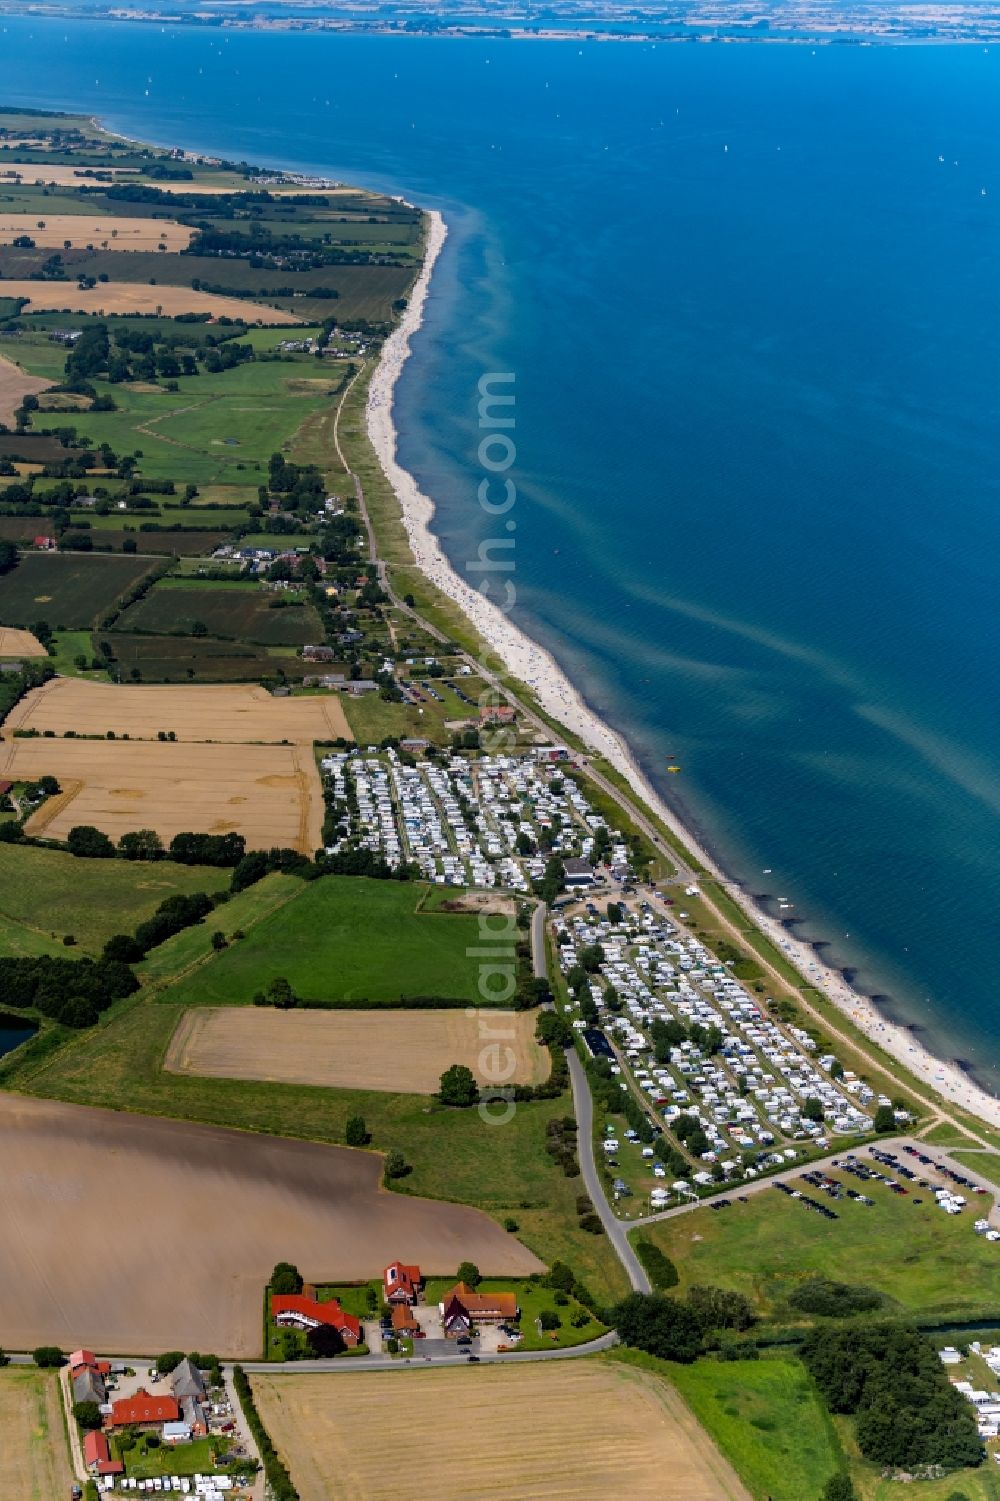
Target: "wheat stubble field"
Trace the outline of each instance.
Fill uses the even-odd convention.
[[[289,1468],[302,1501],[397,1501],[398,1497],[425,1496],[444,1501],[601,1501],[627,1493],[631,1501],[751,1501],[747,1491],[672,1387],[654,1375],[606,1358],[584,1358],[513,1365],[412,1370],[402,1377],[395,1372],[352,1372],[333,1382],[321,1375],[253,1376],[252,1385],[261,1419]],[[374,1412],[394,1411],[398,1402],[404,1404],[407,1434],[423,1436],[423,1441],[358,1443]]]
[[[0,1495],[13,1501],[49,1501],[69,1495],[73,1479],[58,1380],[56,1372],[9,1367],[0,1372],[0,1431],[4,1436],[0,1448]]]
[[[46,650],[30,631],[0,626],[0,658],[34,658],[47,656]]]
[[[4,1168],[4,1212],[0,1220],[0,1345],[27,1350],[45,1342],[145,1355],[166,1348],[200,1348],[231,1356],[251,1356],[261,1351],[261,1294],[274,1263],[289,1258],[314,1281],[369,1279],[396,1257],[417,1262],[433,1274],[446,1275],[466,1256],[498,1275],[521,1275],[542,1269],[536,1257],[486,1215],[469,1207],[386,1192],[381,1186],[382,1160],[378,1154],[22,1097],[0,1095],[0,1155]]]
[[[387,1010],[283,1011],[266,1008],[198,1007],[184,1013],[168,1049],[164,1065],[168,1071],[204,1076],[432,1095],[438,1088],[442,1072],[453,1063],[466,1064],[483,1083],[539,1083],[547,1076],[547,1059],[534,1037],[535,1012],[468,1012],[459,1008],[435,1010]]]
[[[241,833],[250,848],[290,847],[311,855],[321,842],[324,804],[312,743],[351,735],[340,702],[331,696],[277,700],[259,685],[177,686],[111,685],[57,677],[25,696],[8,717],[0,750],[0,776],[27,781],[46,774],[57,776],[62,790],[29,819],[28,833],[64,840],[74,825],[91,824],[114,839],[137,829],[153,828],[166,844],[177,832]],[[11,739],[16,731],[31,732],[31,737]]]
[[[96,217],[80,214],[54,214],[41,221],[30,222],[23,216],[7,216],[0,214],[0,244],[11,244],[14,239],[27,235],[38,246],[54,248],[69,248],[102,247],[121,251],[134,250],[155,251],[162,245],[169,251],[180,251],[187,248],[195,231],[174,221],[151,218]]]
[[[0,355],[0,422],[9,426],[14,423],[16,411],[20,406],[25,395],[36,395],[48,389],[53,383],[49,380],[29,375],[12,361]]]
[[[120,685],[57,677],[26,695],[6,719],[5,730],[51,731],[59,737],[69,730],[80,736],[128,735],[132,740],[155,740],[161,732],[172,732],[180,742],[259,743],[332,741],[339,737],[352,738],[341,703],[334,696],[276,698],[257,684],[201,685]]]
[[[301,324],[304,320],[289,311],[225,295],[218,295],[166,284],[148,285],[138,283],[114,282],[100,283],[92,288],[81,289],[76,283],[5,279],[3,285],[4,297],[29,299],[28,312],[59,311],[76,311],[110,316],[129,313],[156,314],[171,317],[186,313],[208,313],[212,319],[224,316],[249,324],[286,325]]]
[[[250,848],[291,847],[310,855],[321,843],[323,812],[322,787],[311,748],[303,746],[204,744],[38,738],[0,743],[0,776],[14,781],[34,780],[47,773],[56,776],[63,791],[45,802],[26,824],[26,832],[64,841],[75,825],[93,825],[115,841],[125,832],[152,828],[166,844],[179,832],[240,833]]]

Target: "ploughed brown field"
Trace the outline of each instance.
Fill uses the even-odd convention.
[[[401,1497],[430,1497],[443,1501],[599,1501],[626,1495],[633,1501],[751,1501],[749,1494],[673,1388],[658,1377],[607,1358],[597,1358],[460,1368],[410,1368],[408,1373],[358,1371],[341,1375],[253,1375],[251,1384],[260,1415],[303,1501],[397,1501]],[[372,1413],[395,1412],[403,1404],[406,1433],[386,1442],[358,1442],[371,1429]]]
[[[63,248],[68,240],[72,249],[96,248],[156,251],[162,243],[170,251],[177,252],[186,249],[194,232],[192,228],[167,220],[105,216],[46,214],[43,228],[31,217],[0,214],[0,244],[10,244],[16,238],[27,235],[39,246]]]
[[[0,1495],[13,1501],[47,1501],[51,1498],[68,1497],[73,1480],[58,1375],[53,1371],[8,1367],[0,1372],[0,1431],[4,1436],[0,1448]]]
[[[0,422],[12,428],[15,420],[15,413],[25,395],[36,395],[50,387],[53,382],[27,374],[15,363],[0,355]]]
[[[158,733],[173,731],[178,741],[251,743],[287,741],[302,744],[352,737],[340,700],[332,696],[276,698],[260,685],[119,685],[56,677],[24,697],[7,718],[5,729],[9,733],[16,729],[55,732],[75,731],[79,735],[127,734],[132,740],[156,739]]]
[[[463,1009],[389,1010],[281,1011],[263,1008],[199,1007],[185,1012],[170,1044],[164,1066],[173,1072],[216,1077],[421,1094],[436,1093],[442,1072],[453,1063],[466,1064],[483,1084],[541,1083],[548,1071],[546,1056],[534,1037],[535,1012],[476,1012],[470,1016]]]
[[[47,656],[46,650],[30,631],[0,626],[0,658],[33,658]]]
[[[484,1214],[468,1207],[389,1193],[381,1188],[382,1159],[377,1154],[14,1096],[0,1096],[0,1155],[4,1168],[4,1212],[0,1220],[0,1346],[24,1350],[45,1343],[148,1355],[167,1348],[210,1349],[224,1356],[254,1356],[261,1349],[262,1290],[275,1262],[294,1261],[309,1281],[370,1279],[395,1257],[419,1263],[429,1274],[448,1275],[464,1257],[496,1275],[521,1275],[541,1269],[537,1258]]]
[[[3,280],[4,297],[29,299],[28,312],[70,310],[107,316],[129,313],[158,314],[171,317],[184,313],[207,313],[212,317],[225,316],[251,324],[257,323],[275,325],[300,324],[303,320],[291,312],[238,298],[208,293],[178,286],[117,282],[99,283],[92,288],[81,290],[78,284],[60,281]]]
[[[320,845],[324,810],[320,778],[310,746],[204,744],[38,738],[0,742],[0,777],[29,781],[48,773],[57,777],[63,791],[45,802],[26,824],[27,833],[63,840],[75,825],[93,825],[116,841],[125,832],[153,828],[166,844],[177,832],[241,833],[250,849],[289,846],[309,855]]]

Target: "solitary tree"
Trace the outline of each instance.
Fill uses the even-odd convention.
[[[278,1262],[271,1273],[270,1286],[272,1292],[284,1295],[301,1293],[303,1285],[303,1279],[298,1269],[295,1265],[285,1262]]]
[[[439,1098],[443,1104],[464,1108],[475,1104],[479,1097],[479,1090],[474,1076],[469,1068],[461,1064],[453,1064],[441,1075],[439,1093]]]
[[[459,1266],[457,1272],[457,1280],[464,1283],[471,1288],[477,1287],[481,1280],[481,1273],[477,1265],[465,1259]]]
[[[277,976],[271,980],[266,989],[266,995],[269,1003],[280,1009],[287,1009],[296,1006],[296,998],[288,980],[282,976]]]
[[[850,1478],[846,1472],[841,1472],[831,1477],[826,1484],[823,1491],[821,1501],[856,1501],[856,1493]]]
[[[894,1130],[896,1125],[894,1113],[891,1106],[882,1105],[876,1110],[874,1118],[874,1127],[876,1132],[882,1133]]]
[[[347,1120],[345,1131],[345,1141],[348,1146],[359,1147],[365,1145],[368,1139],[368,1133],[364,1117],[356,1114]]]

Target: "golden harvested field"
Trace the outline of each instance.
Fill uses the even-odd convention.
[[[212,317],[225,316],[252,324],[285,325],[300,324],[303,320],[290,312],[237,298],[212,294],[176,286],[107,282],[82,291],[76,283],[4,279],[3,285],[4,297],[30,299],[29,312],[68,310],[109,315],[129,313],[160,314],[171,317],[184,313],[207,313]]]
[[[0,658],[28,658],[43,657],[47,655],[46,650],[30,631],[12,628],[0,627]]]
[[[284,1011],[261,1008],[202,1007],[185,1012],[168,1049],[164,1066],[171,1071],[205,1076],[432,1095],[438,1089],[441,1073],[454,1062],[469,1066],[482,1083],[538,1083],[548,1072],[546,1056],[534,1038],[534,1012],[497,1012],[467,1014],[463,1009]]]
[[[293,1260],[311,1282],[369,1279],[395,1257],[418,1263],[431,1274],[447,1275],[467,1256],[492,1275],[522,1275],[541,1269],[537,1259],[486,1215],[468,1207],[385,1192],[381,1187],[382,1160],[372,1153],[9,1095],[0,1096],[0,1157],[4,1167],[4,1213],[0,1221],[0,1346],[28,1350],[42,1343],[142,1354],[170,1348],[211,1349],[224,1356],[252,1356],[260,1351],[262,1290],[276,1261]],[[5,1501],[22,1493],[0,1485]]]
[[[289,1469],[302,1501],[395,1501],[401,1497],[433,1497],[438,1501],[588,1501],[628,1495],[631,1501],[751,1501],[747,1491],[672,1387],[654,1375],[603,1357],[543,1362],[386,1372],[345,1372],[339,1379],[321,1375],[253,1375],[252,1390],[264,1425]],[[357,1442],[376,1412],[394,1411],[401,1402],[406,1414],[406,1433],[392,1442]]]
[[[0,354],[0,422],[12,427],[15,419],[14,415],[24,396],[29,394],[36,395],[49,388],[52,382],[26,373],[16,364]]]
[[[108,730],[135,740],[156,739],[158,732],[174,732],[178,741],[250,743],[287,741],[302,744],[352,737],[339,699],[332,696],[276,698],[258,684],[234,685],[118,685],[57,677],[25,696],[7,718],[5,730],[30,729],[40,733],[73,730],[79,735],[105,735]]]
[[[42,224],[25,216],[0,215],[0,244],[9,244],[16,238],[26,234],[39,246],[63,249],[68,240],[72,249],[92,247],[123,251],[132,250],[155,251],[162,243],[169,251],[178,252],[188,247],[194,230],[173,221],[148,218],[96,217],[81,215],[47,215]]]
[[[0,1371],[0,1430],[3,1434],[3,1443],[0,1447],[0,1495],[13,1501],[52,1501],[56,1498],[68,1497],[74,1477],[71,1467],[58,1376],[55,1372],[9,1367]]]
[[[47,800],[25,825],[28,833],[64,840],[75,825],[93,825],[116,841],[125,832],[153,828],[165,843],[183,831],[244,834],[249,848],[291,847],[310,855],[320,845],[324,810],[320,778],[311,749],[303,746],[270,746],[50,739],[40,738],[0,743],[0,777],[29,781],[47,773],[58,777],[63,793]]]
[[[9,161],[3,155],[0,159],[0,185],[12,176],[20,177],[24,183],[32,184],[38,182],[55,186],[99,186],[93,177],[87,177],[83,175],[88,169],[84,167],[74,167],[64,163],[25,162]],[[125,169],[109,167],[108,171],[116,178],[123,177],[138,180],[134,169]]]

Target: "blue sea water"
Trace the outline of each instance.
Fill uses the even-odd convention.
[[[398,398],[402,458],[438,502],[440,535],[461,570],[492,527],[477,503],[477,380],[488,371],[516,374],[516,620],[554,651],[594,707],[625,733],[652,779],[749,889],[792,899],[803,929],[943,1055],[962,1058],[993,1089],[1000,1057],[996,938],[1000,893],[1000,781],[997,774],[1000,533],[1000,56],[978,48],[517,44],[280,34],[8,19],[0,32],[5,102],[86,108],[127,133],[384,186],[443,210],[453,229]]]

